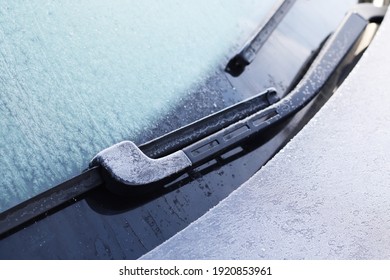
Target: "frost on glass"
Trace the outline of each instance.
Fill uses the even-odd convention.
[[[4,1],[0,3],[0,191],[0,211],[5,209],[82,171],[97,152],[117,142],[135,137],[170,109],[183,95],[228,59],[234,44],[242,44],[272,7],[275,1],[159,1],[98,1],[94,0],[74,1]]]
[[[390,81],[388,76],[390,61],[390,56],[386,55],[390,46],[390,19],[386,17],[377,36],[354,70],[329,101],[299,134],[279,153],[248,181],[218,205],[181,232],[143,257],[145,259],[390,259],[389,233],[390,229],[390,113],[389,109],[390,97]]]

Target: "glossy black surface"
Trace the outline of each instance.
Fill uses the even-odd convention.
[[[327,97],[320,95],[310,106],[291,119],[256,137],[251,139],[236,150],[236,154],[221,156],[202,167],[187,174],[182,180],[168,186],[159,193],[155,193],[154,197],[142,198],[121,198],[110,193],[102,187],[95,190],[64,208],[57,211],[0,241],[0,258],[15,259],[129,259],[136,258],[154,248],[198,218],[234,190],[251,176],[265,163],[295,134],[323,103]],[[245,84],[248,77],[231,87],[232,80],[225,75],[222,70],[216,71],[214,76],[196,90],[196,94],[190,95],[191,100],[185,100],[153,130],[147,132],[138,138],[137,143],[142,143],[216,111],[259,91],[264,83],[267,87],[276,85],[285,90],[293,81],[298,72],[312,52],[308,51],[306,56],[299,56],[293,66],[280,63],[275,63],[272,78],[260,71],[259,78],[254,79],[254,72],[250,72],[252,82]],[[294,55],[284,49],[279,52],[275,51],[274,56],[285,55]],[[335,84],[330,83],[324,93],[330,94]],[[319,36],[318,41],[322,41],[325,36]],[[290,34],[282,34],[286,36],[295,37]]]

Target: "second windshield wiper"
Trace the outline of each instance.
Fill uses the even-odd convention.
[[[225,71],[235,77],[237,77],[242,74],[246,67],[254,60],[256,55],[261,48],[285,16],[297,0],[283,0],[275,10],[271,14],[271,16],[265,23],[256,33],[244,46],[241,51],[237,54],[230,60],[225,68]]]

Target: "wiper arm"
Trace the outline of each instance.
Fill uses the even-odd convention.
[[[99,165],[103,166],[106,179],[106,186],[115,193],[122,194],[131,193],[131,194],[148,192],[154,184],[169,177],[200,165],[238,145],[244,140],[295,113],[302,108],[316,96],[339,65],[353,47],[369,22],[356,13],[351,13],[345,19],[340,27],[331,37],[325,45],[297,87],[284,98],[272,105],[248,117],[163,158],[153,159],[147,157],[132,141],[125,141],[104,150],[93,159],[92,165]]]
[[[275,89],[271,88],[263,92],[243,101],[237,103],[220,111],[205,117],[153,140],[143,144],[139,147],[145,154],[152,158],[157,158],[167,155],[185,147],[192,143],[197,141],[228,126],[265,108],[279,101],[278,95]]]
[[[246,67],[254,60],[256,55],[285,16],[297,0],[283,0],[280,4],[271,14],[271,16],[266,22],[248,42],[244,46],[241,51],[237,54],[230,60],[225,68],[225,71],[235,77],[237,77],[242,74]]]

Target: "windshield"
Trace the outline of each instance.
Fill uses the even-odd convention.
[[[259,4],[249,1],[230,8],[208,2],[197,2],[198,10],[190,4],[169,2],[171,7],[154,8],[137,4],[138,9],[125,3],[120,7],[116,4],[74,3],[21,7],[13,3],[0,5],[0,64],[1,87],[0,110],[0,153],[0,205],[5,211],[0,213],[0,255],[27,258],[137,258],[183,229],[240,187],[272,158],[289,141],[298,133],[329,98],[359,58],[382,18],[384,10],[376,11],[371,24],[363,18],[371,19],[369,5],[360,6],[363,16],[347,13],[355,5],[356,0],[285,0]],[[243,72],[229,72],[228,66],[254,38],[262,38],[264,43],[249,60]],[[110,165],[103,165],[113,157],[118,162],[135,176],[127,179],[110,170]],[[180,155],[187,157],[190,168],[163,174],[159,171],[177,168]],[[294,3],[281,17],[277,15],[282,3]],[[270,35],[262,37],[267,31],[265,27],[277,17]],[[99,151],[89,170],[79,174]],[[115,146],[126,147],[127,153],[117,153]],[[158,158],[141,162],[136,156]],[[144,181],[156,175],[157,181]],[[195,132],[187,137],[183,131]],[[263,9],[254,12],[249,7]]]
[[[177,1],[173,0],[157,3],[153,1],[48,1],[42,2],[2,1],[0,8],[0,112],[1,116],[0,123],[0,174],[0,212],[13,205],[79,173],[88,166],[89,160],[99,151],[119,141],[136,138],[147,131],[188,94],[193,94],[193,88],[211,75],[214,70],[227,60],[231,50],[242,44],[270,11],[278,0],[258,1],[251,0],[231,2],[227,5],[225,1]]]

